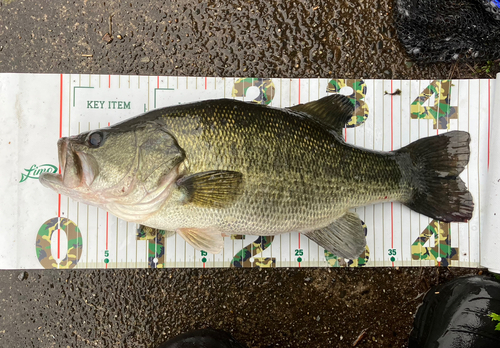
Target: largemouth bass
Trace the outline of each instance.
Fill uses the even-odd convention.
[[[396,151],[380,152],[364,149],[345,143],[341,136],[342,129],[352,116],[353,106],[349,99],[341,95],[332,95],[312,102],[282,109],[228,99],[212,100],[157,109],[109,127],[62,138],[58,141],[59,159],[62,174],[43,173],[40,177],[41,183],[59,193],[106,210],[122,219],[149,227],[178,233],[195,248],[215,253],[222,249],[224,236],[232,234],[273,235],[295,231],[302,233],[339,257],[354,258],[364,252],[365,238],[360,218],[348,209],[380,202],[397,201],[420,213],[441,221],[468,221],[473,213],[472,196],[459,176],[469,160],[469,134],[460,130],[418,140]]]

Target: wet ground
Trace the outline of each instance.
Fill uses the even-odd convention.
[[[196,269],[149,270],[0,271],[0,347],[154,347],[164,340],[187,330],[209,326],[231,332],[237,339],[251,347],[349,347],[359,338],[355,347],[405,347],[415,311],[425,291],[434,285],[461,275],[478,273],[477,269],[415,268],[364,268],[356,269],[275,269],[271,270],[229,269],[206,270]],[[32,3],[13,0],[0,1],[0,72],[67,73],[220,76],[385,78],[405,79],[464,78],[488,77],[498,68],[484,69],[485,63],[446,63],[422,66],[412,63],[399,46],[391,20],[391,1],[346,0],[296,1],[200,1],[186,0],[166,2],[150,1],[69,1]]]
[[[328,0],[298,1],[276,0],[237,1],[229,0],[125,1],[59,1],[52,5],[41,2],[26,2],[15,0],[2,0],[0,4],[0,72],[31,72],[169,75],[212,76],[387,78],[401,79],[434,78],[467,78],[487,75],[486,71],[475,72],[486,64],[448,63],[419,66],[410,62],[398,43],[392,21],[392,0],[371,1],[367,0]]]
[[[416,309],[429,287],[461,275],[478,273],[473,269],[429,268],[380,269],[379,268],[291,269],[200,269],[51,271],[4,271],[0,273],[0,347],[153,347],[170,337],[195,328],[210,327],[231,332],[240,342],[252,347],[350,347],[364,330],[366,333],[356,347],[405,347]]]

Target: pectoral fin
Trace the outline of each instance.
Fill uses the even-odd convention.
[[[198,206],[213,208],[211,207],[219,208],[224,207],[234,202],[239,195],[243,192],[243,174],[235,171],[209,171],[186,176],[178,180],[177,184],[185,196],[184,203],[192,203]]]
[[[355,259],[364,251],[366,243],[364,231],[361,221],[356,213],[348,212],[325,228],[305,233],[305,235],[319,245],[337,256],[349,259]]]
[[[317,120],[328,126],[340,135],[342,134],[342,130],[351,119],[354,111],[354,106],[349,98],[340,94],[334,94],[315,101],[290,107],[291,110],[305,113]]]
[[[176,231],[183,239],[196,249],[206,251],[215,254],[219,253],[222,250],[224,243],[222,235],[219,231],[209,228],[200,229],[196,228],[181,228]]]

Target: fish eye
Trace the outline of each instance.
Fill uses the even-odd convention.
[[[88,145],[93,148],[97,148],[101,146],[103,142],[103,136],[102,132],[97,131],[90,134],[87,141],[88,141]]]

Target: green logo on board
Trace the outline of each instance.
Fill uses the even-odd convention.
[[[25,169],[26,173],[21,173],[22,177],[21,178],[20,183],[25,181],[30,178],[33,179],[38,179],[41,173],[47,172],[50,173],[56,173],[58,169],[56,166],[49,164],[45,164],[38,166],[34,164],[29,169]]]

